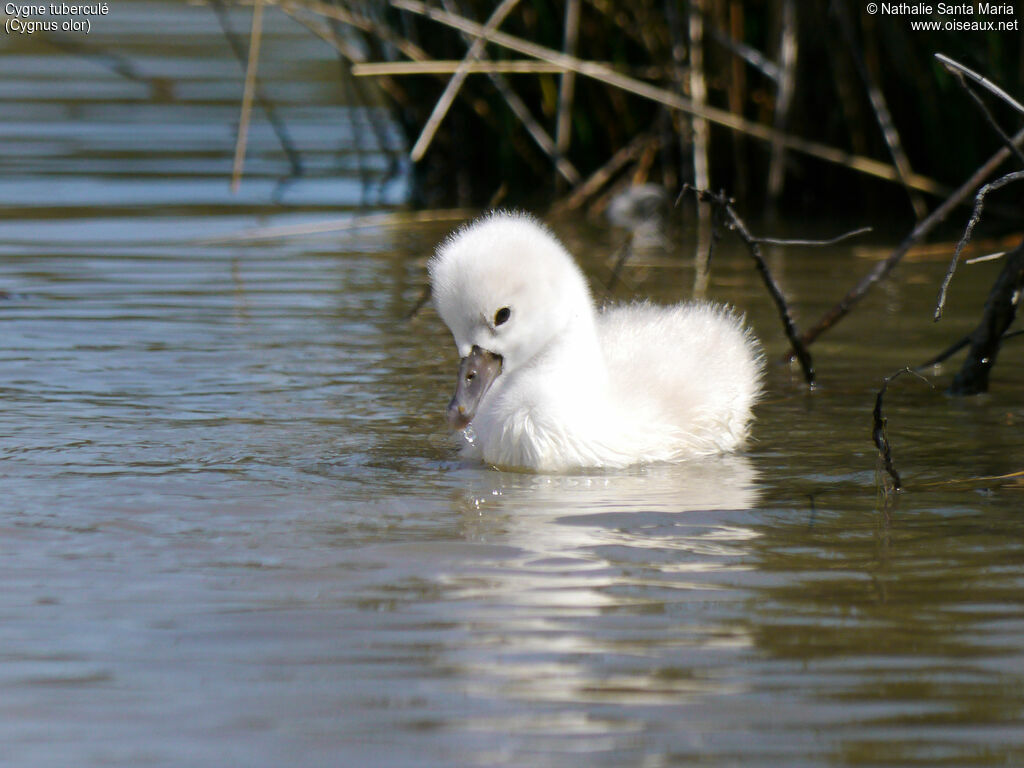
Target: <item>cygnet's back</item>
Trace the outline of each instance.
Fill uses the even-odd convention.
[[[609,375],[613,402],[619,403],[625,413],[633,414],[635,427],[647,431],[651,439],[681,439],[689,454],[698,455],[730,451],[742,446],[748,436],[752,405],[760,394],[763,362],[758,343],[731,308],[705,303],[692,303],[665,307],[642,302],[606,308],[598,315],[598,329]]]

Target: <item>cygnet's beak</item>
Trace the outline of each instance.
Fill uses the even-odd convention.
[[[456,430],[463,430],[470,424],[482,399],[496,378],[500,375],[502,368],[502,357],[478,346],[473,346],[471,353],[460,361],[456,391],[447,408],[447,418],[451,427]]]

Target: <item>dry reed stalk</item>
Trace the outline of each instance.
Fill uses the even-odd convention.
[[[914,173],[909,160],[902,146],[902,142],[893,121],[883,94],[881,90],[873,79],[869,79],[866,83],[866,89],[884,139],[892,157],[896,168],[907,190],[911,205],[918,220],[924,219],[928,212],[927,207],[921,195],[905,181]]]
[[[574,188],[570,194],[561,200],[553,207],[552,211],[557,212],[577,209],[596,193],[625,166],[632,161],[643,151],[644,147],[656,139],[649,134],[644,133],[636,136],[626,145],[618,150],[607,162]]]
[[[396,34],[387,26],[340,7],[315,0],[261,0],[264,4],[277,6],[294,17],[294,10],[303,10],[338,21],[373,35],[391,45],[408,58],[414,61],[424,61],[431,58],[422,48],[403,37]]]
[[[483,52],[487,41],[486,35],[495,31],[519,2],[519,0],[503,0],[491,15],[483,27],[484,34],[473,41],[463,60],[449,81],[431,113],[410,153],[410,159],[415,163],[422,159],[467,77],[467,66],[478,59]]]
[[[356,46],[338,37],[333,30],[325,23],[315,21],[308,19],[303,15],[299,13],[288,3],[281,3],[279,7],[282,12],[307,29],[319,38],[335,49],[337,53],[356,66],[365,59],[365,54]]]
[[[688,16],[689,60],[689,76],[690,96],[697,107],[706,107],[707,88],[705,79],[703,49],[704,27],[703,22],[704,0],[693,0]],[[697,241],[693,295],[698,298],[704,297],[709,285],[710,273],[710,259],[712,243],[711,208],[697,205]],[[694,115],[691,120],[694,185],[699,189],[710,189],[708,149],[709,127],[707,120]]]
[[[689,82],[691,98],[697,108],[705,108],[707,94],[703,58],[703,0],[693,0],[688,21],[689,49]],[[707,119],[695,114],[691,119],[693,138],[693,157],[695,186],[700,189],[709,189],[708,136],[709,129]]]
[[[563,154],[558,151],[556,144],[551,137],[534,117],[525,103],[511,88],[502,76],[491,72],[488,76],[515,116],[519,119],[535,142],[550,159],[558,172],[569,184],[574,185],[578,184],[582,178],[579,172],[575,167]]]
[[[349,62],[350,69],[360,65],[365,58],[365,54],[359,48],[340,38],[331,27],[325,23],[306,18],[304,14],[298,12],[289,3],[279,3],[279,7],[282,12],[307,29],[313,34],[335,49],[339,55]],[[405,92],[391,77],[383,76],[378,82],[381,88],[385,91],[399,104],[406,104],[408,100]],[[414,66],[416,62],[404,62]]]
[[[796,29],[796,9],[794,0],[783,0],[779,48],[779,78],[777,82],[777,92],[773,120],[773,127],[780,137],[784,134],[795,89],[796,64],[798,47]],[[781,139],[774,139],[771,144],[771,150],[767,187],[769,206],[774,209],[782,192],[785,176],[785,147]]]
[[[309,224],[256,228],[224,236],[191,241],[195,245],[220,245],[261,240],[269,240],[289,237],[350,231],[363,228],[393,226],[463,220],[474,216],[474,211],[467,209],[440,209],[424,211],[402,212],[392,212],[350,217]]]
[[[370,62],[357,64],[352,67],[351,74],[357,77],[377,77],[411,75],[453,74],[463,65],[465,60],[430,60],[415,62]],[[562,74],[567,72],[563,67],[531,59],[523,60],[491,61],[478,61],[468,64],[465,71],[469,74]]]
[[[854,35],[849,19],[844,10],[833,4],[833,14],[839,21],[840,30],[850,52],[851,57],[866,91],[880,129],[896,168],[902,179],[917,220],[922,220],[928,213],[926,204],[919,193],[908,185],[905,180],[913,173],[909,160],[903,148],[901,139],[894,123],[883,92],[867,67],[854,39]]]
[[[571,120],[575,89],[575,73],[571,71],[564,71],[560,78],[555,137],[555,147],[559,157],[564,157],[569,150],[571,139]],[[580,0],[568,0],[566,6],[563,39],[563,50],[568,55],[575,55],[578,39],[580,8]]]
[[[736,114],[742,114],[747,91],[746,74],[743,57],[737,55],[730,58],[731,75],[729,80],[728,101],[730,111]],[[727,11],[729,33],[719,32],[716,38],[726,38],[730,41],[743,37],[744,27],[743,5],[737,0],[730,0]],[[744,168],[744,137],[735,131],[731,136],[733,163],[736,168]],[[735,191],[738,199],[747,199],[747,175],[742,173],[735,176]],[[716,28],[712,25],[712,33],[715,37]]]
[[[266,97],[257,83],[254,89],[254,101],[260,106],[271,126],[291,166],[291,177],[301,176],[303,172],[303,166],[300,154],[292,141],[285,123],[279,116],[274,104]],[[229,14],[222,0],[212,0],[212,7],[227,41],[240,65],[245,68],[247,59],[247,52],[243,46],[240,38],[231,27]]]
[[[514,116],[519,120],[538,147],[548,156],[558,173],[570,184],[579,184],[581,177],[576,168],[563,156],[558,153],[555,143],[549,134],[534,116],[526,104],[511,87],[501,73],[485,73]],[[471,36],[461,33],[471,48],[480,42],[480,37],[474,40]],[[446,8],[450,7],[449,1],[443,0]],[[481,53],[480,58],[486,60],[486,53]]]
[[[699,108],[690,100],[677,94],[617,72],[605,65],[586,61],[499,31],[485,33],[483,26],[461,16],[430,7],[418,0],[388,0],[393,7],[427,17],[439,23],[488,40],[502,47],[558,65],[627,92],[646,98],[674,109],[703,117],[709,121],[768,142],[778,139],[786,148],[875,177],[890,181],[900,181],[898,172],[891,165],[866,157],[854,155],[839,149],[779,132],[724,110],[705,105]],[[913,174],[908,181],[915,188],[936,195],[946,194],[946,188],[936,181],[918,174]]]
[[[256,0],[253,9],[247,65],[241,111],[236,140],[236,145],[232,173],[231,190],[234,194],[239,188],[244,165],[248,130],[251,114],[256,82],[262,27],[263,0]]]

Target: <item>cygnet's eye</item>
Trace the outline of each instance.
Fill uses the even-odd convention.
[[[496,313],[494,319],[494,325],[499,326],[508,321],[511,315],[511,309],[508,307],[501,307]]]

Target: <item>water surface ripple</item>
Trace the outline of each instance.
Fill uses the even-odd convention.
[[[404,176],[389,181],[386,151],[356,160],[349,149],[367,115],[339,102],[330,52],[268,10],[266,78],[313,170],[281,189],[288,162],[263,122],[257,126],[241,196],[226,191],[240,79],[207,7],[119,2],[90,40],[123,51],[148,75],[173,83],[170,100],[87,59],[70,76],[43,42],[12,39],[0,55],[2,170],[0,236],[0,454],[4,493],[0,525],[0,737],[5,764],[24,766],[663,766],[985,766],[1024,764],[1024,530],[1019,483],[974,480],[1021,470],[1024,368],[1009,347],[987,397],[962,403],[926,386],[906,378],[890,389],[889,428],[908,489],[887,513],[878,499],[869,418],[881,376],[929,356],[971,326],[995,266],[964,269],[944,324],[928,320],[942,263],[909,263],[851,319],[815,346],[822,387],[808,395],[789,369],[771,368],[752,447],[745,455],[684,465],[544,477],[460,463],[442,417],[457,362],[449,337],[432,311],[404,320],[423,284],[423,260],[446,226],[377,226],[324,236],[217,245],[208,238],[243,229],[350,214],[364,201],[359,167],[375,181],[374,206],[404,198]],[[812,318],[871,263],[849,249],[772,257],[801,317]],[[710,294],[744,309],[773,359],[784,349],[774,312],[743,254],[722,246],[717,254]],[[687,297],[694,273],[683,249],[629,270],[619,296]],[[563,220],[552,223],[600,280],[619,234]]]

